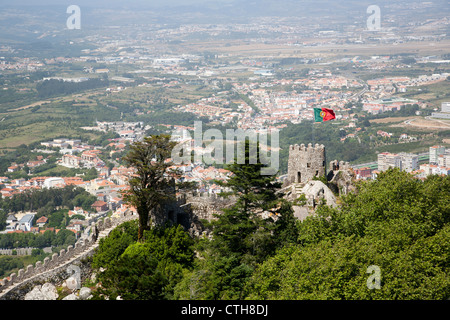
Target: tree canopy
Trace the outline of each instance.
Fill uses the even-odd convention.
[[[255,165],[247,163],[229,166],[234,176],[227,183],[237,200],[235,205],[223,210],[211,224],[212,237],[192,238],[179,226],[153,227],[145,231],[144,241],[138,242],[138,227],[136,222],[127,222],[111,232],[110,236],[102,240],[93,261],[93,266],[107,268],[99,277],[104,292],[111,297],[120,296],[127,299],[244,299],[373,300],[399,300],[420,299],[447,300],[450,296],[450,223],[450,177],[437,175],[421,180],[397,169],[391,169],[379,174],[377,180],[357,182],[356,191],[342,197],[341,207],[330,207],[325,204],[318,205],[314,214],[301,221],[294,219],[291,204],[282,198],[271,178],[257,176]],[[264,216],[255,213],[273,210],[274,215]],[[270,201],[259,201],[267,196]]]
[[[138,224],[135,220],[122,224],[111,232],[109,236],[101,240],[99,247],[94,256],[92,266],[96,269],[103,268],[107,270],[100,273],[98,279],[102,284],[102,288],[99,293],[103,293],[112,298],[120,297],[127,300],[172,299],[174,287],[180,280],[187,269],[191,268],[194,258],[193,241],[180,225],[176,226],[165,225],[151,228],[145,231],[144,241],[138,241]]]
[[[259,145],[256,149],[257,155],[255,164],[251,163],[251,150],[250,141],[245,141],[245,161],[236,160],[226,168],[233,172],[228,181],[220,184],[231,190],[227,195],[234,195],[237,200],[232,207],[223,209],[221,214],[216,214],[216,219],[211,222],[212,228],[212,239],[203,241],[198,248],[199,254],[203,259],[197,260],[197,267],[186,275],[175,288],[175,296],[180,299],[245,299],[245,285],[252,275],[257,265],[269,257],[278,249],[291,242],[296,242],[297,232],[291,206],[288,202],[282,199],[282,194],[278,192],[280,185],[274,176],[261,175],[261,171],[266,165],[262,164],[259,157]]]
[[[128,165],[136,170],[136,174],[127,181],[130,187],[124,194],[124,200],[128,203],[135,207],[139,216],[139,227],[138,240],[141,241],[145,230],[150,230],[150,214],[152,211],[156,213],[166,202],[174,199],[175,195],[175,188],[174,179],[180,174],[175,170],[171,170],[172,162],[168,161],[170,157],[172,149],[175,145],[175,142],[170,141],[170,135],[153,135],[155,136],[145,137],[143,141],[137,141],[130,146],[130,150],[124,159]]]
[[[344,197],[342,208],[319,207],[316,215],[308,218],[299,225],[299,236],[297,245],[284,248],[266,261],[256,270],[246,289],[250,299],[448,299],[450,295],[450,278],[449,274],[450,248],[449,238],[450,232],[450,177],[432,176],[424,181],[419,180],[407,173],[392,169],[379,174],[377,181],[359,183],[357,192]],[[381,272],[381,289],[371,289],[365,284],[370,275],[367,271],[370,266],[377,266]]]

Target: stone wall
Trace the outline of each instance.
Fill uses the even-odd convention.
[[[186,201],[192,213],[200,219],[205,219],[209,221],[216,218],[213,215],[222,213],[222,209],[228,207],[234,203],[235,199],[231,197],[229,198],[224,198],[214,194],[204,193],[206,194],[201,194],[193,195],[187,198]]]
[[[191,236],[204,236],[209,237],[210,235],[209,230],[205,229],[201,220],[205,220],[210,221],[217,218],[213,215],[217,214],[219,215],[222,213],[222,209],[226,208],[232,205],[236,200],[232,197],[227,199],[214,194],[202,193],[198,193],[196,194],[190,194],[185,197],[185,202],[182,206],[183,212],[182,216],[185,223],[182,225],[187,225],[187,230]]]
[[[6,249],[0,249],[0,255],[13,255],[14,250],[15,251],[17,255],[31,255],[31,253],[34,248],[26,247],[28,248],[24,248]]]
[[[284,185],[288,185],[294,183],[305,183],[314,177],[325,176],[325,149],[324,145],[315,144],[314,147],[310,142],[307,147],[304,144],[291,146],[289,147],[288,170],[288,174]]]
[[[47,257],[42,261],[38,261],[35,265],[28,265],[25,269],[21,269],[16,273],[11,274],[8,278],[0,279],[0,300],[8,299],[8,296],[12,295],[15,288],[21,288],[29,282],[41,281],[44,279],[53,277],[62,270],[64,271],[67,263],[75,259],[79,260],[92,252],[97,242],[93,232],[87,239],[79,239],[74,246],[68,246],[66,250],[62,249],[59,253],[54,253],[51,258]],[[137,215],[129,215],[112,218],[106,218],[91,225],[92,231],[95,226],[99,232],[109,229],[127,221],[137,218]]]
[[[186,213],[183,208],[186,203],[186,195],[182,194],[177,196],[175,200],[166,203],[158,207],[151,210],[150,213],[151,222],[153,226],[158,225],[163,225],[169,220],[175,224],[180,224],[187,228],[188,228],[188,222],[185,221],[186,217],[185,218]]]
[[[327,178],[329,182],[328,184],[330,187],[334,187],[334,192],[340,195],[345,195],[352,191],[355,191],[354,181],[355,179],[355,175],[353,170],[348,162],[334,160],[330,162],[329,167],[329,171],[327,175]]]

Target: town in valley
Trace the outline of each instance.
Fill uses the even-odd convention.
[[[225,134],[227,129],[240,129],[269,135],[276,130],[279,137],[279,166],[276,180],[285,185],[289,175],[290,145],[323,145],[325,151],[323,166],[326,174],[333,160],[342,161],[353,182],[377,180],[378,175],[392,168],[407,172],[416,179],[425,180],[433,175],[450,176],[450,24],[449,7],[447,1],[377,1],[381,9],[379,27],[373,28],[368,7],[377,3],[359,2],[342,8],[339,1],[319,8],[308,1],[289,12],[274,1],[249,2],[239,1],[211,2],[198,0],[188,9],[175,1],[143,5],[139,8],[80,1],[72,13],[66,5],[51,1],[46,5],[27,6],[26,1],[0,6],[0,173],[0,256],[30,256],[35,245],[11,246],[1,238],[13,234],[43,235],[49,231],[55,234],[52,241],[42,245],[35,255],[51,254],[53,246],[60,249],[92,234],[91,225],[107,217],[114,218],[137,213],[137,209],[125,201],[123,192],[129,189],[128,180],[137,173],[124,159],[133,144],[151,135],[168,134],[175,143],[194,146],[195,123],[200,121],[204,129]],[[196,183],[193,194],[216,198],[229,189],[222,185],[233,175],[221,158],[211,163],[196,161],[172,165],[181,172],[180,181]],[[39,191],[44,198],[56,189],[74,197],[40,207],[30,207],[31,195]],[[336,116],[332,121],[315,123],[314,108],[331,108]],[[211,137],[196,149],[201,154],[211,154]],[[0,278],[7,277],[18,268],[0,269]],[[315,209],[309,209],[295,216],[302,220]],[[61,242],[54,240],[62,229]]]

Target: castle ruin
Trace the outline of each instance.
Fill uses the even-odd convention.
[[[307,146],[298,144],[289,146],[288,172],[282,189],[285,194],[286,199],[293,201],[298,201],[299,197],[304,196],[303,204],[298,203],[293,206],[296,217],[302,220],[314,212],[316,206],[325,200],[325,203],[333,207],[337,205],[337,200],[336,196],[346,194],[354,189],[354,173],[348,162],[334,160],[329,163],[329,171],[326,170],[326,162],[325,149],[324,145],[315,144],[314,147],[310,142]],[[315,177],[324,177],[327,181],[315,179]]]
[[[306,148],[305,144],[289,146],[288,173],[285,185],[289,185],[295,183],[305,183],[315,177],[325,176],[326,168],[325,149],[324,145],[315,144],[315,147],[310,142]]]
[[[327,175],[327,179],[330,185],[334,185],[336,189],[335,192],[341,195],[346,195],[351,191],[355,191],[355,188],[353,182],[355,175],[353,170],[348,162],[334,160],[330,162],[329,166],[329,170]]]

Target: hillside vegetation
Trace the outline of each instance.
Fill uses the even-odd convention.
[[[379,174],[377,181],[359,182],[356,192],[343,197],[341,207],[333,208],[323,205],[319,206],[315,214],[302,222],[293,220],[289,204],[279,199],[273,199],[272,204],[277,203],[281,219],[276,222],[261,219],[244,210],[244,202],[258,208],[258,195],[271,193],[257,193],[262,180],[248,179],[255,188],[232,208],[227,210],[211,224],[213,239],[192,239],[178,226],[168,226],[147,231],[144,243],[137,242],[137,224],[131,221],[116,229],[101,244],[94,258],[94,267],[108,269],[99,276],[102,286],[97,292],[96,298],[121,296],[126,299],[361,299],[426,299],[441,300],[450,298],[450,242],[450,177],[432,176],[423,181],[395,168]],[[373,267],[379,270],[379,288],[370,286]]]

